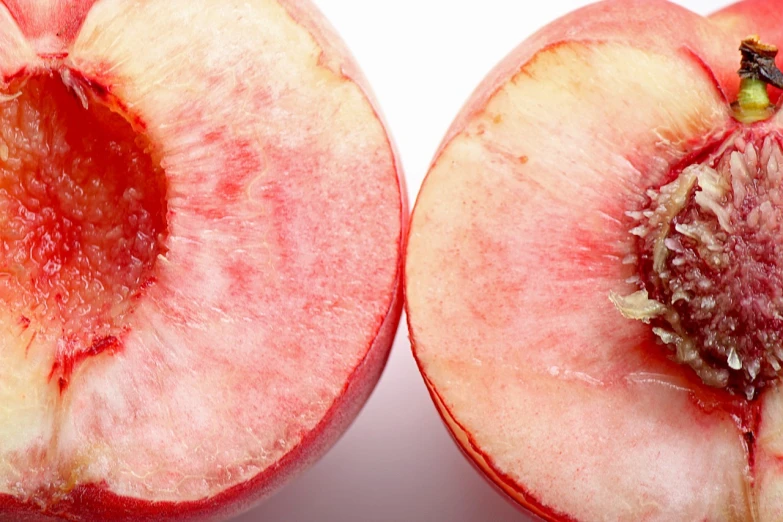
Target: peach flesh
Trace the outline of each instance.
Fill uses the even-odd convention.
[[[14,80],[0,109],[0,211],[4,217],[0,227],[2,277],[0,281],[0,301],[25,327],[37,330],[38,342],[55,344],[57,352],[50,377],[64,390],[76,364],[89,355],[118,350],[124,331],[123,317],[131,312],[133,302],[154,279],[154,264],[163,251],[166,206],[164,172],[149,155],[149,143],[119,114],[99,100],[88,83],[74,80],[74,74],[67,69]]]
[[[76,215],[48,212],[45,227],[25,210],[25,231],[32,241],[69,229],[80,213],[100,210],[99,228],[110,229],[108,239],[84,233],[67,253],[88,251],[86,257],[56,251],[45,263],[19,256],[32,273],[57,259],[61,271],[27,289],[9,277],[7,299],[31,303],[28,316],[0,308],[0,520],[27,521],[214,520],[232,516],[260,501],[323,454],[354,419],[379,378],[394,337],[401,310],[401,243],[407,215],[396,155],[366,83],[342,42],[310,2],[299,0],[2,1],[0,7],[0,70],[4,105],[23,106],[31,117],[44,106],[40,136],[47,145],[67,143],[73,152],[89,152],[102,168],[98,185],[79,186],[93,174],[80,159],[67,175],[46,178],[56,188],[45,202]],[[35,206],[39,191],[20,191],[5,199],[12,207]],[[66,326],[85,320],[74,344],[58,343]],[[69,305],[91,300],[90,309],[61,306],[53,289],[69,291]],[[46,122],[52,116],[78,116],[63,128]],[[10,153],[27,138],[4,138]],[[44,104],[37,105],[37,87],[47,88]],[[57,164],[47,147],[41,165]],[[104,273],[103,265],[116,262],[123,269]],[[81,207],[81,192],[90,193],[89,209]],[[48,173],[28,172],[33,182]],[[112,209],[101,203],[118,197]]]

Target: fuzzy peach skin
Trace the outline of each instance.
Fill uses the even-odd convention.
[[[73,98],[87,109],[104,102],[122,114],[141,135],[166,177],[166,249],[154,263],[153,276],[138,296],[110,350],[68,355],[45,334],[35,335],[35,320],[0,314],[0,521],[214,520],[227,518],[258,502],[325,452],[353,420],[381,375],[401,312],[402,247],[407,211],[399,163],[369,89],[345,47],[312,4],[302,0],[5,0],[0,3],[0,71],[4,92],[28,76],[47,75],[78,83]],[[5,136],[12,157],[28,144],[24,135]]]
[[[629,252],[629,210],[672,169],[740,127],[731,115],[730,104],[738,92],[739,39],[754,32],[770,43],[783,45],[783,13],[773,1],[743,2],[709,19],[664,1],[611,0],[581,9],[549,25],[520,45],[481,84],[456,118],[434,160],[415,204],[407,246],[405,276],[406,307],[414,355],[437,408],[460,447],[494,484],[532,513],[551,521],[778,521],[783,519],[783,393],[774,386],[753,403],[707,388],[686,369],[668,361],[646,325],[623,318],[606,298],[611,291],[626,292],[635,269],[621,263]],[[757,125],[758,133],[779,133],[783,116]]]

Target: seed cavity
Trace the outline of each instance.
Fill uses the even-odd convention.
[[[49,382],[60,382],[61,391],[67,386],[70,372],[88,357],[118,352],[129,325],[129,319],[145,290],[154,283],[157,258],[166,250],[166,174],[152,155],[150,142],[132,126],[108,97],[101,98],[67,69],[59,73],[49,70],[16,80],[0,98],[0,283],[0,303],[6,318],[24,318],[34,334],[35,345],[25,349],[53,351],[55,360]]]

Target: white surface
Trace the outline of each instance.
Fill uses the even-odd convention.
[[[357,421],[324,459],[260,507],[236,520],[240,522],[472,522],[483,521],[504,522],[529,520],[490,487],[468,463],[447,434],[427,394],[413,360],[403,320],[386,372]],[[489,70],[527,36],[550,21],[588,2],[576,0],[515,1],[501,0],[314,0],[350,47],[373,87],[400,150],[412,205],[434,151],[463,103]],[[679,0],[681,4],[697,12],[708,13],[731,3],[724,0]]]

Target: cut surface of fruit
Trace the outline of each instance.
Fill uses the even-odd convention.
[[[5,312],[17,317],[21,328],[34,327],[38,342],[56,346],[55,364],[50,375],[64,388],[78,359],[117,348],[122,337],[124,316],[131,311],[133,300],[140,298],[144,286],[153,283],[153,266],[163,251],[166,214],[165,178],[162,170],[150,156],[150,146],[144,136],[136,133],[125,119],[101,102],[66,69],[61,72],[22,78],[11,82],[0,109],[0,213],[3,219],[0,234],[3,249],[0,253],[0,298]]]
[[[224,517],[251,506],[323,453],[352,421],[377,381],[392,342],[400,312],[401,241],[406,211],[395,154],[366,86],[344,47],[314,8],[307,2],[187,0],[135,2],[105,0],[64,7],[60,1],[0,5],[0,34],[14,45],[0,49],[0,70],[5,74],[0,96],[0,336],[0,520],[156,520]]]
[[[717,24],[665,2],[619,1],[591,5],[545,28],[512,53],[478,89],[451,128],[432,165],[416,203],[407,247],[405,285],[409,325],[415,357],[439,411],[465,453],[512,498],[547,520],[700,521],[774,521],[781,510],[779,456],[774,433],[781,421],[773,343],[756,342],[780,334],[773,303],[783,292],[777,276],[777,186],[780,116],[749,126],[734,119],[731,104],[738,94],[739,41]],[[727,373],[723,388],[706,385],[694,368],[702,368],[680,348],[672,324],[683,325],[717,356]],[[723,273],[703,263],[710,253],[726,255],[737,271]],[[713,252],[706,243],[705,230],[726,243]],[[714,323],[698,314],[707,309],[714,298]],[[745,384],[760,382],[770,378],[747,398]],[[714,293],[697,293],[709,284]],[[732,318],[743,328],[729,329]],[[723,225],[734,235],[719,235]],[[679,298],[684,291],[694,307]]]

